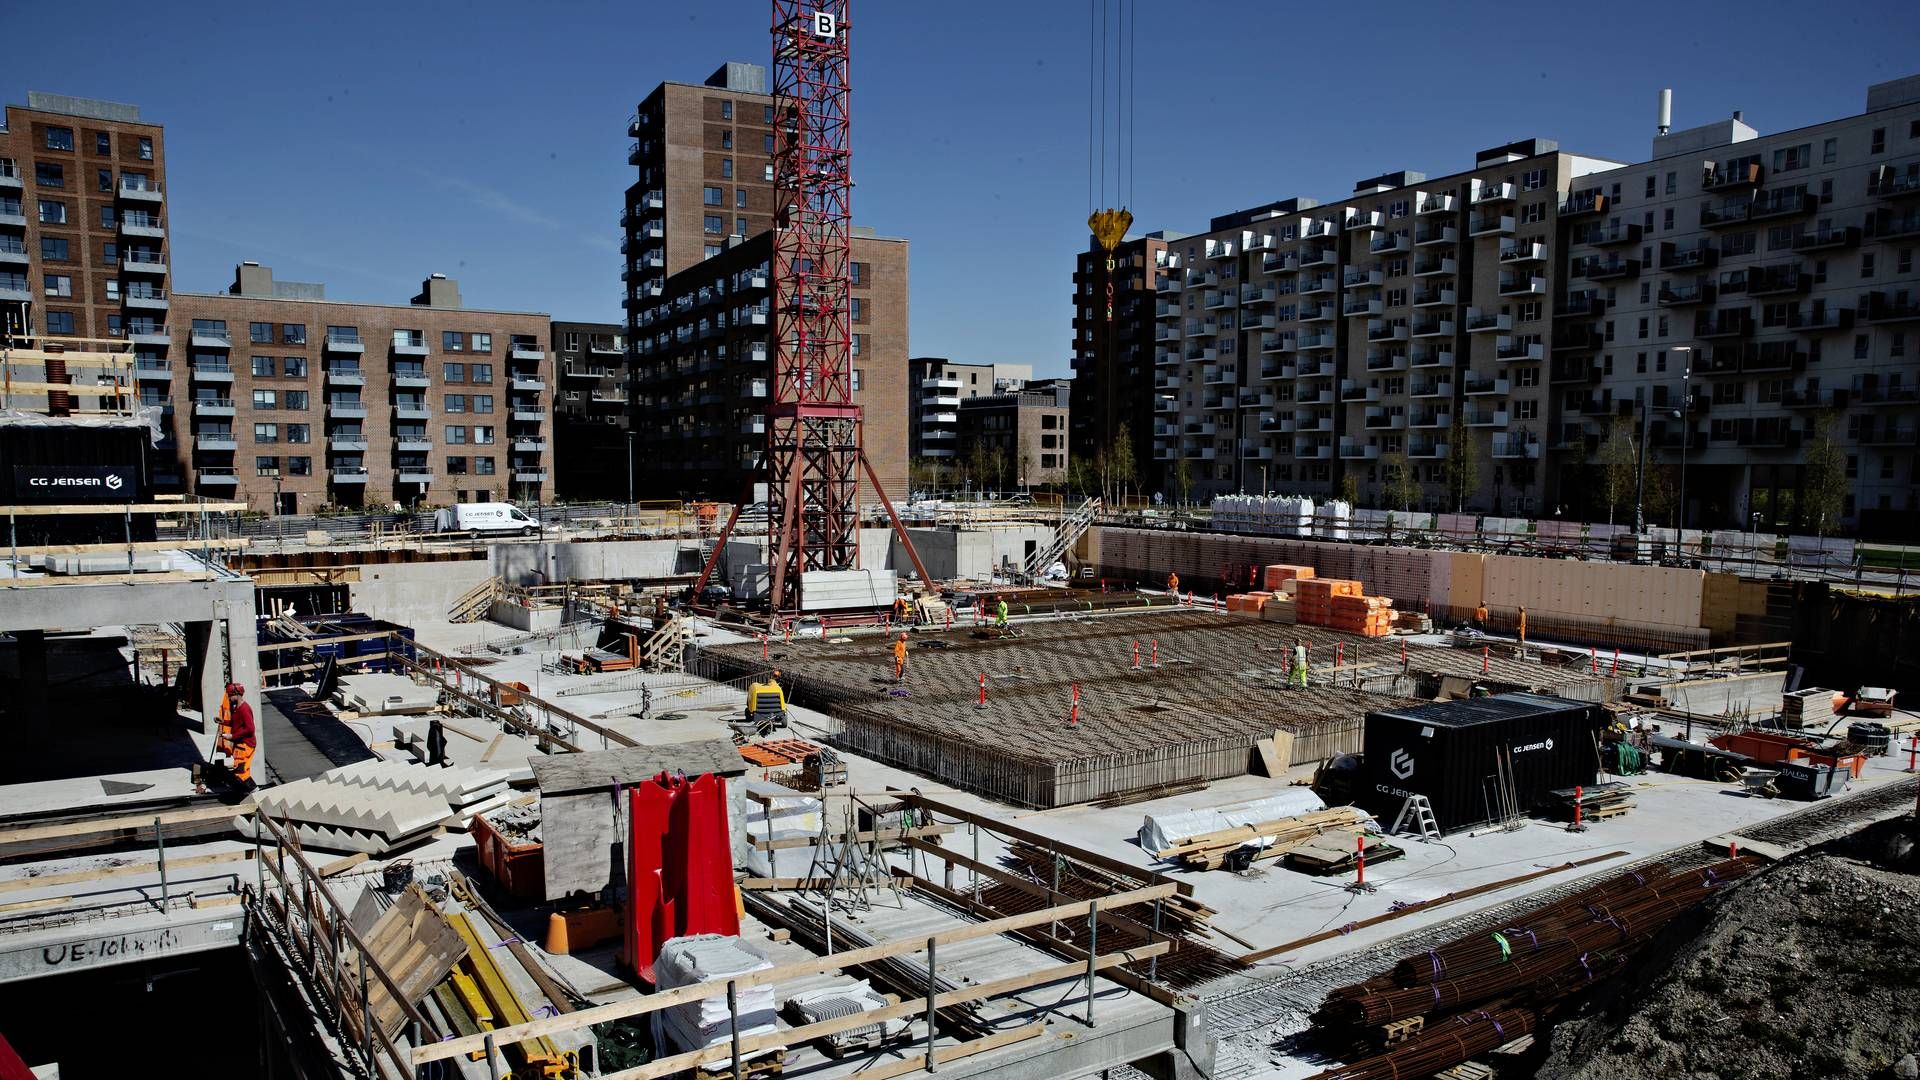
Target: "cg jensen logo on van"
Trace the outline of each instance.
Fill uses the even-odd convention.
[[[1538,742],[1520,745],[1513,748],[1512,752],[1516,754],[1533,750],[1552,750],[1555,742],[1549,738]]]
[[[1414,760],[1403,747],[1394,751],[1389,760],[1389,768],[1395,776],[1402,780],[1408,779],[1413,775],[1415,766]]]

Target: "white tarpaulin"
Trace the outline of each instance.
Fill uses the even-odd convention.
[[[1326,805],[1309,787],[1291,787],[1282,793],[1258,800],[1219,807],[1145,816],[1138,837],[1141,847],[1149,853],[1160,851],[1190,837],[1243,825],[1270,821],[1326,809]]]

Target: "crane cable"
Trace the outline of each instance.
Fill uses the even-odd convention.
[[[1135,167],[1135,107],[1137,96],[1137,0],[1089,0],[1088,187],[1088,213],[1103,209],[1110,193],[1121,208],[1129,205],[1134,195]],[[1109,187],[1109,166],[1112,170],[1112,183]]]

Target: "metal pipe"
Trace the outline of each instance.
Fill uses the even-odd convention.
[[[488,1073],[490,1080],[501,1080],[497,1061],[495,1055],[495,1045],[494,1036],[490,1030],[485,1036],[484,1050],[488,1066]]]
[[[161,897],[161,910],[164,915],[170,905],[170,892],[165,861],[164,839],[161,818],[156,816],[154,820],[154,826],[157,851],[158,872],[160,877]]]
[[[733,1080],[741,1080],[744,1076],[742,1067],[737,990],[737,979],[729,979],[727,986],[727,1004],[729,1016],[729,1027],[731,1051],[731,1060]]]
[[[930,936],[927,940],[927,970],[928,974],[925,1007],[926,1038],[925,1043],[925,1070],[930,1073],[936,1071],[935,1051],[937,978],[936,957],[937,938]]]
[[[1148,944],[1155,944],[1160,934],[1163,902],[1157,899],[1153,906],[1152,931],[1148,939]],[[1149,958],[1149,971],[1148,978],[1149,982],[1157,982],[1158,953]]]
[[[1098,950],[1098,898],[1089,899],[1088,921],[1087,966],[1087,994],[1085,1014],[1085,1023],[1091,1028],[1094,1023],[1094,1006],[1096,986]],[[1156,900],[1156,917],[1158,912],[1158,904]]]

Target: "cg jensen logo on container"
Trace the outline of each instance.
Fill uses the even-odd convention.
[[[1547,739],[1537,742],[1515,746],[1512,751],[1516,754],[1534,750],[1552,750],[1554,743],[1552,738]]]

